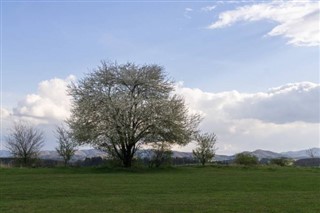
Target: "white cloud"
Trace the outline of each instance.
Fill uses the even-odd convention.
[[[215,29],[230,26],[240,21],[249,21],[270,20],[275,22],[278,24],[266,35],[273,36],[282,36],[289,39],[288,43],[297,46],[316,46],[320,45],[320,34],[319,19],[320,7],[319,2],[313,1],[272,1],[274,2],[255,4],[239,7],[234,10],[227,11],[220,13],[219,20],[207,27],[210,29]]]
[[[185,97],[190,108],[206,115],[214,113],[216,118],[241,119],[256,119],[265,122],[279,124],[297,122],[316,123],[320,123],[320,84],[317,84],[309,82],[302,82],[298,83],[294,83],[275,88],[271,88],[267,92],[251,93],[241,93],[237,91],[232,91],[216,93],[210,93],[204,92],[199,89],[193,89],[184,87],[181,83],[177,85],[176,90],[177,93]]]
[[[193,89],[184,87],[181,83],[177,85],[176,92],[185,97],[186,102],[191,109],[206,116],[200,126],[203,131],[215,132],[219,139],[218,145],[219,149],[218,153],[230,154],[244,150],[267,149],[275,151],[281,151],[303,149],[311,147],[318,146],[319,136],[319,99],[320,85],[308,82],[289,84],[276,88],[272,88],[266,92],[250,93],[241,93],[237,91],[232,91],[216,93],[212,93],[204,92],[199,89]],[[192,145],[182,149],[189,152],[192,148]]]
[[[56,78],[40,82],[36,93],[28,95],[20,101],[18,102],[17,106],[10,109],[1,108],[1,114],[2,124],[1,128],[2,134],[0,138],[0,143],[3,149],[5,146],[5,138],[14,121],[26,121],[45,132],[46,140],[44,149],[53,150],[56,146],[56,139],[54,134],[54,130],[58,124],[59,125],[70,115],[71,103],[71,98],[67,94],[67,86],[70,82],[75,80],[74,76],[71,75],[65,79]]]
[[[72,81],[76,79],[72,75],[65,79],[56,78],[40,82],[38,86],[38,90],[36,94],[31,94],[27,95],[24,99],[19,102],[17,107],[13,108],[13,116],[24,119],[28,119],[33,121],[37,120],[37,123],[47,123],[53,121],[62,121],[68,117],[70,113],[71,101],[70,97],[67,94],[67,85]]]
[[[217,4],[237,4],[244,3],[253,2],[256,0],[233,0],[235,1],[231,0],[226,0],[228,1],[225,0],[223,1],[216,1]]]
[[[193,12],[193,9],[191,8],[185,8],[184,13],[185,18],[191,19],[192,17],[190,15],[191,12]]]
[[[223,0],[225,1],[217,1],[214,3],[221,4],[237,4],[250,3],[254,3],[259,2],[259,1],[259,0]],[[263,1],[260,0],[260,1],[260,2],[263,2]],[[266,0],[264,2],[267,2]],[[282,0],[278,0],[280,1]]]
[[[319,123],[320,117],[319,119],[320,99],[319,95],[320,93],[320,85],[308,82],[301,82],[303,83],[288,84],[281,87],[271,89],[265,93],[250,94],[245,96],[241,100],[226,107],[225,110],[232,116],[239,119],[257,119],[266,122],[281,124],[282,123],[298,122]]]
[[[185,97],[186,102],[192,111],[199,112],[205,117],[199,128],[204,131],[217,133],[218,139],[218,154],[231,154],[245,150],[264,149],[276,151],[283,151],[303,149],[318,146],[319,136],[319,105],[320,85],[308,82],[297,83],[289,84],[275,88],[272,88],[265,92],[249,93],[243,93],[236,91],[230,91],[215,93],[205,92],[199,89],[184,87],[182,83],[176,84],[176,93]],[[20,119],[29,121],[45,131],[48,137],[46,149],[53,149],[55,145],[55,140],[52,132],[57,124],[61,122],[70,115],[71,104],[70,97],[66,94],[67,85],[74,77],[70,76],[66,79],[60,79],[56,78],[39,83],[38,90],[35,94],[27,95],[12,111],[7,109],[2,108],[1,112],[4,123],[2,127],[5,135],[5,128],[10,126],[10,120],[15,120]],[[191,144],[186,147],[178,148],[183,151],[191,151],[194,145]]]
[[[216,5],[211,5],[213,6],[208,6],[201,8],[201,11],[208,12],[209,12],[215,9],[216,7]]]
[[[8,110],[4,108],[0,108],[1,118],[1,119],[5,119],[9,117],[10,115],[10,114],[9,110]]]

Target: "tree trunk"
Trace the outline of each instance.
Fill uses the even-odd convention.
[[[24,156],[23,159],[23,166],[26,167],[28,163],[28,157]]]
[[[123,159],[123,163],[124,167],[129,168],[132,166],[132,162],[134,154],[134,146],[132,143],[130,144],[127,146],[126,145],[126,150],[122,153],[124,153]]]
[[[202,166],[204,166],[206,162],[203,158],[201,161]]]
[[[126,155],[128,156],[124,156],[123,163],[124,167],[129,168],[132,166],[132,159],[130,155]]]

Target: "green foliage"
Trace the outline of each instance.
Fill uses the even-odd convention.
[[[291,162],[289,159],[285,158],[278,158],[274,159],[271,159],[270,164],[281,166],[289,166]]]
[[[234,162],[237,164],[249,166],[256,165],[258,164],[258,158],[256,156],[246,153],[240,153],[236,155]]]
[[[0,212],[17,212],[21,213],[34,212],[66,212],[70,213],[91,212],[190,212],[271,212],[279,213],[286,212],[303,212],[314,213],[319,211],[320,184],[319,179],[320,169],[307,169],[287,167],[275,167],[271,170],[267,167],[255,167],[244,169],[237,167],[227,167],[217,168],[211,167],[185,167],[162,169],[133,169],[115,168],[111,169],[105,168],[66,168],[62,167],[49,169],[44,168],[30,169],[19,168],[5,169],[0,169],[0,189],[1,193]]]
[[[164,164],[169,165],[170,165],[171,161],[171,157],[173,153],[171,150],[171,145],[165,142],[158,142],[153,144],[152,145],[152,150],[151,148],[152,154],[149,166],[151,167],[156,166],[154,167],[159,167]]]
[[[217,139],[216,135],[213,133],[210,134],[207,133],[203,134],[197,134],[195,135],[195,139],[197,146],[197,148],[193,150],[193,154],[195,157],[195,158],[199,160],[202,165],[206,165],[204,164],[211,160],[212,160],[215,155],[215,150],[216,152],[215,146]]]

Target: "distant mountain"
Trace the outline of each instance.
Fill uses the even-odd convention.
[[[252,152],[244,152],[249,153],[255,156],[260,159],[266,158],[270,159],[284,157],[298,159],[310,158],[307,152],[307,150],[293,151],[278,153],[259,149]],[[76,151],[75,155],[73,156],[72,161],[84,160],[85,158],[100,157],[107,157],[107,153],[100,150],[94,149],[88,149],[86,150],[80,150]],[[39,158],[44,159],[61,160],[61,158],[56,151],[41,151]],[[173,158],[193,158],[192,152],[185,152],[173,151]],[[152,154],[152,150],[140,150],[135,154],[141,158],[149,158]],[[226,161],[234,159],[236,155],[227,156],[229,155],[216,155],[215,158],[216,161]],[[12,156],[10,152],[6,150],[0,150],[0,158],[7,158]],[[315,157],[320,157],[320,148],[313,148],[313,152],[315,153]]]
[[[258,149],[259,150],[256,150],[252,152],[246,152],[244,153],[249,153],[255,156],[260,159],[266,158],[271,159],[283,157],[281,154],[270,151]]]
[[[217,161],[229,161],[234,159],[236,157],[234,155],[230,156],[226,155],[215,155],[214,160]]]
[[[255,156],[260,159],[265,158],[271,159],[285,157],[285,158],[300,159],[310,158],[310,157],[306,150],[293,151],[285,152],[278,153],[265,150],[259,150],[261,149],[250,152],[246,152],[244,153],[249,153]],[[320,148],[312,148],[313,152],[314,154],[315,152],[315,157],[320,157]]]
[[[193,158],[193,154],[190,152],[185,152],[173,151],[173,156],[171,157],[178,158]]]
[[[185,152],[173,151],[173,153],[172,157],[175,158],[189,158],[189,159],[193,158],[193,156],[192,152]],[[148,158],[153,155],[151,150],[140,150],[138,151],[137,152],[137,156],[139,156],[141,158]],[[234,156],[220,155],[216,155],[215,158],[215,160],[220,161],[230,160],[234,158]]]
[[[60,157],[56,151],[41,151],[40,154],[39,158],[43,159],[47,159],[58,160],[60,159]]]
[[[258,149],[259,150],[256,150],[253,152],[252,153],[257,156],[259,156],[259,158],[268,158],[270,159],[277,158],[281,157],[281,154],[270,151]]]
[[[5,150],[0,150],[0,158],[6,158],[11,157],[11,153],[9,151]]]
[[[308,150],[302,150],[298,151],[292,151],[279,153],[285,157],[297,159],[310,158],[310,157],[307,153]],[[320,148],[312,148],[312,150],[315,155],[315,157],[320,158]]]

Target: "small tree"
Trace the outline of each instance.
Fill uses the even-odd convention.
[[[77,147],[77,143],[76,142],[72,136],[70,132],[63,127],[62,128],[61,126],[56,128],[56,136],[58,140],[58,147],[56,147],[56,150],[58,154],[62,157],[64,161],[64,165],[67,166],[68,163],[77,150],[76,147]]]
[[[242,165],[250,166],[251,165],[257,165],[258,163],[258,158],[255,156],[248,153],[240,153],[236,155],[235,159],[235,163]]]
[[[194,151],[193,149],[193,154],[200,162],[203,165],[210,160],[215,156],[215,152],[216,150],[215,146],[217,139],[216,135],[213,133],[210,134],[206,133],[204,134],[198,134],[195,136],[196,144],[197,142],[197,147]]]
[[[317,152],[315,148],[311,148],[307,150],[306,151],[307,155],[311,158],[315,158],[317,154]]]
[[[28,123],[22,122],[21,121],[17,123],[14,123],[13,127],[10,131],[9,135],[6,137],[7,147],[14,157],[16,158],[25,166],[29,165],[37,158],[44,143],[44,133],[32,126]]]
[[[160,142],[152,144],[152,156],[150,161],[151,165],[150,164],[151,168],[154,164],[155,167],[159,167],[164,163],[169,161],[172,155],[171,147],[170,144],[169,144],[165,142]]]

